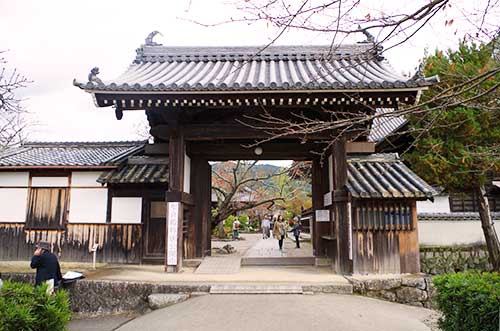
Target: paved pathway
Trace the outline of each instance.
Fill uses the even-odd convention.
[[[189,330],[240,331],[269,330],[284,331],[327,330],[350,331],[403,331],[407,330],[416,331],[427,331],[431,330],[421,321],[430,318],[434,311],[425,309],[381,301],[374,299],[356,296],[331,295],[206,295],[200,297],[196,297],[180,304],[165,308],[140,317],[127,323],[117,330],[124,331]]]
[[[219,256],[217,257],[205,257],[202,262],[198,267],[195,272],[197,274],[235,274],[240,271],[241,261],[241,257],[235,256]]]
[[[274,238],[270,238],[268,239],[261,239],[255,242],[255,243],[252,247],[248,249],[244,255],[244,257],[309,257],[313,256],[312,250],[312,246],[310,242],[300,242],[301,248],[299,249],[295,249],[295,242],[287,238],[284,241],[284,246],[282,251],[279,251],[278,240]]]

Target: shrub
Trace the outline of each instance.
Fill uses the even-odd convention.
[[[437,290],[436,304],[443,315],[439,322],[440,326],[443,331],[488,331],[499,330],[500,288],[500,277],[498,273],[462,272],[464,273],[449,274],[441,275],[434,278],[433,282]]]
[[[0,331],[46,331],[44,330],[59,331],[66,330],[66,326],[71,317],[68,293],[62,289],[51,296],[46,293],[47,286],[45,284],[40,286],[34,287],[28,284],[5,281],[3,285],[0,289]]]

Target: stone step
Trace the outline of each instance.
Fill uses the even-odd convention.
[[[302,285],[278,284],[216,284],[211,286],[210,294],[303,294]]]
[[[241,266],[277,266],[298,265],[315,265],[315,257],[243,257],[241,261]]]

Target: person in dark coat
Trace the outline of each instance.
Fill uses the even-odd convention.
[[[46,281],[53,279],[54,281],[54,287],[58,288],[62,279],[62,277],[59,263],[57,258],[54,254],[50,252],[50,243],[46,242],[40,242],[36,245],[36,249],[32,258],[30,266],[31,268],[36,270],[35,286],[39,285]]]
[[[302,226],[298,217],[294,217],[294,223],[292,229],[288,232],[292,232],[295,238],[296,244],[296,248],[300,248],[300,244],[299,240],[300,238],[300,234],[302,230]]]

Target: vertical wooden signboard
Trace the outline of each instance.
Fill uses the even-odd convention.
[[[167,266],[176,266],[178,263],[178,234],[179,222],[180,202],[168,202],[168,208],[167,222],[168,226],[167,245]]]

